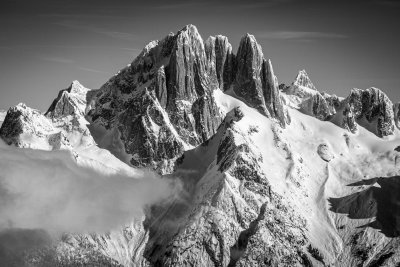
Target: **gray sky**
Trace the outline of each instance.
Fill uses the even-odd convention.
[[[88,88],[98,88],[120,69],[129,64],[149,41],[162,38],[171,31],[176,32],[188,24],[196,24],[204,40],[210,35],[222,34],[228,37],[236,54],[240,38],[246,33],[252,33],[262,46],[265,57],[271,59],[279,82],[291,83],[299,69],[306,69],[318,89],[343,96],[353,87],[364,88],[375,86],[385,91],[394,102],[400,101],[400,75],[399,28],[400,22],[400,1],[394,0],[313,1],[299,0],[267,0],[263,1],[249,0],[162,1],[94,0],[3,0],[0,12],[0,109],[6,109],[20,102],[45,111],[59,90],[65,88],[76,79]]]

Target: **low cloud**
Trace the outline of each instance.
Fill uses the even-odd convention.
[[[166,179],[161,179],[155,174],[151,172],[140,172],[132,170],[132,174],[107,174],[89,167],[84,167],[77,164],[70,151],[44,151],[14,148],[6,145],[0,140],[0,231],[8,231],[12,229],[43,229],[50,232],[103,232],[115,229],[130,221],[136,216],[141,215],[144,207],[173,196],[179,190],[179,186]]]

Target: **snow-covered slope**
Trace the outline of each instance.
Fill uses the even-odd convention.
[[[2,110],[0,110],[0,128],[2,124],[6,115],[6,111]]]
[[[75,177],[80,175],[82,169],[101,172],[88,180],[102,193],[112,198],[117,194],[115,210],[111,207],[109,220],[121,226],[111,227],[109,232],[68,231],[63,236],[49,237],[52,241],[39,248],[25,247],[18,250],[19,260],[7,264],[16,266],[26,263],[34,266],[75,265],[140,266],[397,266],[400,261],[400,201],[398,191],[400,187],[400,153],[399,108],[379,89],[352,90],[346,99],[319,92],[303,69],[290,86],[279,86],[270,61],[266,59],[254,36],[247,34],[243,37],[236,56],[226,37],[220,35],[203,41],[195,26],[188,25],[176,34],[170,34],[160,41],[152,41],[134,61],[97,90],[87,89],[75,81],[69,88],[61,91],[45,115],[22,104],[10,109],[0,131],[3,140],[22,149],[21,159],[27,153],[33,158],[45,159],[45,164],[60,166],[49,159],[53,154],[56,161],[66,162]],[[152,190],[142,189],[144,195],[132,189],[140,198],[133,201],[130,194],[124,195],[128,188],[115,187],[122,192],[103,193],[113,184],[98,184],[108,177],[157,176],[147,168],[163,174],[163,182],[152,184]],[[124,225],[112,218],[131,204],[133,208],[151,193],[150,205],[139,205],[142,211]],[[0,152],[5,166],[17,149],[4,146]],[[167,180],[178,184],[179,191],[164,199]],[[5,232],[10,238],[16,235],[9,226]],[[51,150],[26,152],[26,148]],[[98,222],[89,220],[88,225],[96,226]],[[33,171],[32,182],[38,177]],[[0,241],[6,240],[0,231]],[[4,252],[0,245],[0,259]]]

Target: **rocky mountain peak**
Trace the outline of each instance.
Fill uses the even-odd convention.
[[[317,90],[316,88],[310,79],[306,71],[303,69],[304,70],[300,70],[295,79],[293,83],[293,85],[298,86],[300,86],[308,88],[315,90]]]
[[[227,37],[220,35],[215,36],[210,36],[205,42],[206,55],[208,62],[207,66],[212,77],[216,76],[218,83],[220,89],[224,90],[228,90],[234,79],[235,71],[235,56],[232,51],[232,47],[229,42]]]
[[[44,139],[50,133],[54,132],[54,128],[52,124],[48,121],[46,117],[37,110],[31,108],[27,106],[23,103],[19,103],[19,104],[9,109],[2,125],[0,129],[0,136],[6,143],[15,145],[21,147],[29,147],[36,148],[32,138],[40,139]],[[22,138],[24,134],[26,139]],[[31,139],[26,137],[31,136]]]
[[[73,80],[69,88],[67,89],[69,93],[80,94],[85,94],[87,93],[89,89],[85,88],[78,80]]]
[[[367,89],[352,89],[350,95],[343,101],[346,106],[343,114],[352,114],[352,117],[346,117],[343,123],[345,128],[347,128],[354,133],[358,128],[350,126],[356,125],[355,121],[380,137],[388,136],[394,133],[395,125],[395,117],[393,103],[384,92],[377,88],[372,87]]]
[[[57,97],[53,102],[45,114],[46,116],[54,118],[58,118],[63,116],[72,115],[80,115],[84,116],[86,112],[88,94],[90,89],[86,88],[76,80],[71,83],[71,84],[68,88],[60,91]]]
[[[289,120],[284,120],[284,107],[281,101],[277,79],[273,71],[272,65],[271,61],[265,61],[261,47],[257,42],[254,36],[249,34],[247,34],[241,39],[236,58],[236,76],[233,88],[236,95],[252,107],[256,108],[261,114],[275,118],[277,118],[283,127]]]

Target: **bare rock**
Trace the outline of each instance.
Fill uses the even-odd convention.
[[[329,145],[327,144],[320,144],[318,147],[317,152],[318,154],[324,161],[329,162],[333,159],[334,159],[334,155]]]

